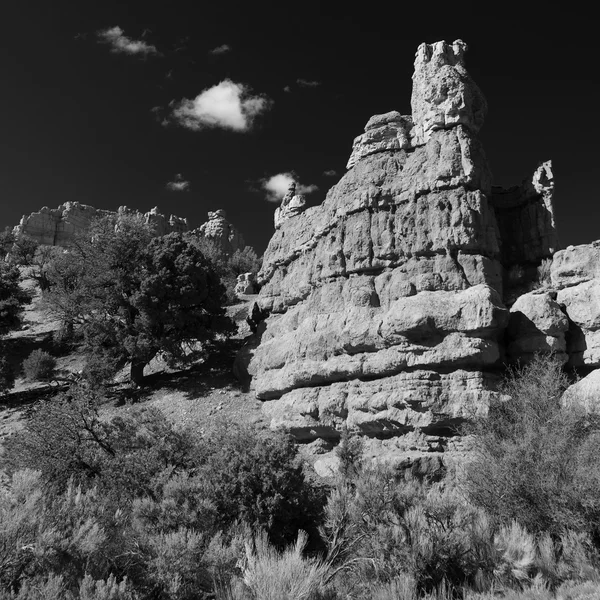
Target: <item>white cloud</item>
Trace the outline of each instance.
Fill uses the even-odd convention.
[[[337,176],[337,172],[335,170],[331,169],[323,172],[323,175],[329,177],[333,177]]]
[[[175,175],[174,180],[167,183],[165,187],[170,191],[175,191],[179,192],[190,191],[190,182],[184,179],[183,175],[180,173]]]
[[[283,88],[286,93],[290,93],[291,91],[291,87],[288,85]]]
[[[210,51],[209,53],[213,55],[217,55],[224,54],[231,51],[233,49],[227,44],[223,44],[211,50]]]
[[[300,184],[296,175],[292,172],[285,172],[271,176],[270,178],[261,180],[261,188],[267,192],[266,199],[271,202],[279,202],[286,194],[292,182],[296,182],[296,194],[309,194],[319,190],[318,186],[313,184],[307,185]]]
[[[266,111],[273,102],[264,95],[251,95],[248,86],[226,79],[218,84],[203,91],[193,100],[185,99],[174,105],[172,116],[181,126],[197,131],[206,128],[220,128],[243,132],[251,129],[255,118]]]
[[[301,87],[317,87],[321,85],[321,82],[314,80],[307,80],[299,78],[295,82]]]
[[[103,43],[108,43],[111,47],[111,51],[115,53],[123,53],[131,55],[144,55],[146,56],[151,54],[160,55],[156,47],[141,40],[134,40],[124,35],[124,31],[118,26],[106,29],[97,32],[97,35]]]

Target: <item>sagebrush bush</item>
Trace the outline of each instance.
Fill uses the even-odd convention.
[[[320,592],[325,586],[328,576],[329,567],[319,558],[305,558],[304,553],[308,539],[307,534],[303,531],[299,531],[296,543],[280,551],[270,543],[266,532],[258,533],[251,542],[246,543],[246,564],[243,570],[243,582],[251,592],[253,598],[264,600],[317,600],[320,596]]]
[[[48,381],[53,379],[55,375],[57,363],[56,358],[47,352],[41,349],[35,349],[30,354],[23,362],[22,367],[26,379],[30,381]]]
[[[597,448],[600,443],[600,416],[586,413],[574,406],[567,409],[561,406],[561,396],[568,383],[558,361],[539,356],[524,368],[510,373],[501,390],[502,399],[492,404],[487,418],[477,419],[471,431],[476,437],[475,450],[466,470],[465,489],[471,500],[506,526],[516,520],[532,534],[550,533],[556,540],[567,530],[588,533],[596,545],[600,545],[600,465],[597,460]]]

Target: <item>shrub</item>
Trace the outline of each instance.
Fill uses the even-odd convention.
[[[251,590],[253,597],[262,600],[317,600],[328,576],[328,566],[319,559],[304,558],[303,553],[307,545],[308,535],[304,532],[299,530],[296,543],[281,551],[270,544],[266,533],[260,533],[255,536],[252,543],[246,543],[246,557],[247,563],[243,573],[244,584]]]
[[[532,534],[548,533],[556,540],[567,530],[589,533],[596,545],[600,544],[600,467],[596,458],[600,435],[600,416],[586,415],[576,407],[562,408],[560,402],[561,395],[568,383],[557,361],[539,356],[523,369],[510,372],[501,390],[503,400],[491,404],[488,417],[476,420],[471,430],[477,437],[474,455],[466,470],[465,489],[471,500],[507,526],[515,519]]]
[[[5,350],[2,343],[0,343],[0,394],[6,394],[14,386],[15,380],[15,376],[13,367],[4,355]]]
[[[370,586],[408,576],[413,579],[418,593],[433,592],[446,583],[451,591],[469,583],[473,585],[492,572],[493,530],[485,515],[467,503],[454,491],[401,476],[387,466],[364,468],[351,485],[344,481],[328,498],[322,532],[328,547],[328,559],[334,567],[347,573],[340,581],[346,591],[370,581]]]
[[[56,368],[56,360],[52,355],[41,349],[35,349],[23,362],[23,369],[26,379],[30,381],[48,381],[54,379]]]
[[[316,526],[320,522],[324,498],[323,490],[307,481],[295,445],[289,436],[277,433],[260,432],[248,426],[221,422],[204,437],[198,459],[197,474],[202,480],[202,492],[205,498],[213,503],[219,515],[221,528],[227,528],[239,519],[253,526],[264,529],[273,543],[280,545],[295,539],[298,529],[316,533]]]

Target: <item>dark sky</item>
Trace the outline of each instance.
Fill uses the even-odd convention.
[[[600,89],[595,21],[574,3],[563,3],[560,13],[551,11],[549,4],[527,16],[518,4],[405,3],[349,3],[344,10],[322,3],[176,2],[22,1],[3,4],[0,111],[0,227],[16,224],[24,213],[74,200],[112,210],[123,204],[146,211],[157,205],[165,213],[188,217],[194,227],[206,220],[206,211],[223,207],[249,243],[262,253],[272,232],[273,203],[267,202],[260,181],[279,173],[294,171],[302,184],[319,186],[309,199],[316,204],[343,173],[353,140],[371,115],[394,110],[409,114],[414,53],[420,43],[461,38],[468,43],[467,68],[488,99],[489,113],[481,134],[497,185],[517,184],[543,160],[553,159],[557,186],[555,207],[562,246],[599,239],[597,186]],[[249,94],[269,98],[249,131],[215,128],[188,129],[176,123],[160,124],[185,99],[193,99],[227,79],[248,89]],[[121,44],[142,42],[157,52],[117,53],[97,32],[121,27]],[[190,191],[168,191],[165,185],[180,173]],[[231,50],[215,54],[210,52],[225,44]],[[334,169],[336,176],[323,175]]]

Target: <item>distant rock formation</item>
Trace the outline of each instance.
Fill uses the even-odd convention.
[[[535,271],[543,259],[551,257],[557,247],[552,206],[553,179],[550,163],[543,163],[529,182],[506,191],[492,188],[492,177],[477,135],[488,107],[482,94],[464,67],[465,42],[450,43],[421,44],[416,54],[410,117],[394,111],[372,117],[354,142],[347,172],[318,207],[289,211],[290,197],[276,212],[276,229],[268,246],[258,278],[261,286],[258,305],[270,314],[238,356],[236,371],[244,374],[271,419],[271,426],[285,430],[320,453],[336,444],[344,427],[365,436],[368,454],[425,472],[438,469],[451,457],[460,456],[465,447],[456,426],[477,412],[485,411],[496,390],[499,372],[507,356],[507,342],[513,359],[529,356],[538,348],[568,352],[567,323],[554,293],[523,299],[510,313],[503,296],[503,281],[509,268]],[[582,314],[582,327],[597,327]],[[529,329],[516,324],[526,318]]]
[[[280,205],[275,211],[274,222],[276,230],[281,227],[282,223],[288,219],[301,213],[305,208],[306,201],[304,196],[296,193],[296,183],[292,182],[289,187],[288,191],[285,196],[284,196]]]
[[[97,209],[91,206],[74,202],[67,202],[54,209],[44,207],[39,211],[23,216],[19,225],[14,228],[15,233],[26,235],[41,244],[55,246],[66,246],[77,232],[87,229],[94,218],[117,214],[143,214],[125,207],[120,207],[118,212]],[[145,221],[152,224],[158,236],[177,231],[182,232],[189,230],[188,220],[172,215],[168,218],[159,212],[157,207],[142,215]]]
[[[226,218],[226,212],[222,209],[208,212],[208,221],[195,230],[196,233],[215,243],[220,250],[227,255],[232,255],[237,249],[242,250],[246,247],[243,237],[240,233]]]
[[[236,285],[234,290],[236,295],[248,295],[255,294],[257,290],[256,278],[254,273],[249,272],[238,275]]]

